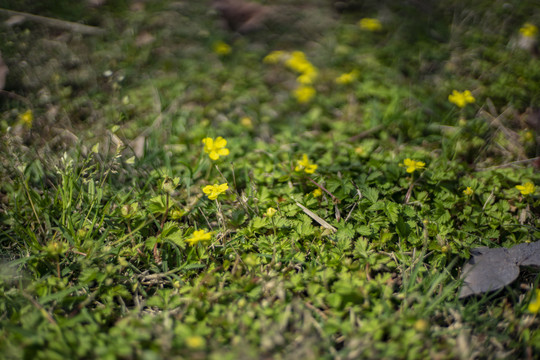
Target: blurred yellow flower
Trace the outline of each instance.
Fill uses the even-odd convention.
[[[247,117],[242,117],[240,120],[241,125],[242,125],[247,128],[252,128],[253,126],[253,124],[251,118]]]
[[[32,110],[28,110],[22,114],[21,113],[18,117],[20,123],[25,127],[29,129],[32,127],[33,119],[34,119]]]
[[[467,187],[463,192],[466,196],[472,196],[474,192],[474,191],[471,187]]]
[[[532,194],[534,193],[536,189],[535,185],[531,182],[530,182],[523,183],[525,184],[515,186],[521,193],[523,195],[527,195]]]
[[[214,200],[218,198],[218,196],[225,192],[228,188],[229,188],[227,183],[222,184],[207,185],[202,189],[204,193],[208,195],[209,200]]]
[[[533,132],[529,130],[524,133],[522,137],[524,142],[532,142],[534,139],[534,134]]]
[[[354,150],[357,155],[362,156],[366,155],[366,150],[363,146],[359,146],[354,149]]]
[[[525,37],[535,37],[538,32],[538,27],[530,23],[525,23],[519,30],[521,34]]]
[[[460,92],[456,90],[453,90],[452,94],[449,95],[448,98],[449,101],[454,104],[461,108],[465,107],[468,103],[474,103],[475,99],[469,90],[465,90],[464,92]]]
[[[273,51],[263,58],[263,62],[269,64],[276,64],[279,62],[284,61],[287,57],[288,53],[284,51],[280,50],[276,50],[278,51]]]
[[[185,240],[191,246],[192,246],[199,242],[203,241],[207,241],[211,239],[212,233],[213,232],[208,232],[205,230],[198,230],[194,231],[191,237]]]
[[[305,71],[299,76],[297,78],[297,82],[304,85],[308,85],[312,84],[317,77],[318,76],[318,72],[315,67],[311,66],[313,67],[309,68]]]
[[[202,139],[202,143],[204,144],[204,151],[209,155],[210,159],[215,160],[219,159],[220,156],[225,156],[229,155],[229,149],[226,148],[227,142],[223,137],[217,137],[215,140],[209,137]]]
[[[536,293],[536,298],[535,300],[530,302],[528,306],[528,308],[529,312],[537,314],[540,310],[540,289],[536,289],[535,291]]]
[[[380,21],[378,19],[372,18],[362,18],[358,23],[358,25],[361,29],[374,32],[376,31],[380,31],[382,29],[382,25]]]
[[[423,169],[425,167],[425,163],[420,161],[416,161],[409,158],[408,158],[404,160],[403,164],[400,164],[400,166],[403,166],[407,168],[406,171],[408,173],[413,173],[414,171]]]
[[[295,167],[295,171],[299,172],[300,171],[304,171],[309,174],[310,174],[314,173],[318,166],[318,165],[311,163],[310,162],[306,153],[302,155],[302,160],[298,160],[297,162],[297,166]]]
[[[300,51],[294,51],[289,58],[285,61],[285,65],[292,70],[299,73],[303,73],[313,71],[314,67],[306,58],[304,53]]]
[[[313,190],[312,194],[314,198],[315,197],[316,198],[322,196],[322,190],[318,188],[314,190]]]
[[[277,210],[275,208],[269,207],[266,212],[265,215],[270,218],[274,216],[276,214]]]
[[[298,88],[294,90],[294,96],[300,104],[301,103],[306,103],[310,101],[315,95],[316,93],[315,89],[311,86],[305,85],[303,85],[298,87]]]
[[[230,46],[224,42],[222,41],[218,41],[213,44],[213,50],[216,54],[221,55],[226,55],[230,54],[232,50]]]
[[[358,77],[358,71],[354,70],[352,72],[346,73],[341,74],[340,76],[335,79],[335,82],[338,84],[349,84],[356,80]]]

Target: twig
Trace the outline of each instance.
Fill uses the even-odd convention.
[[[404,200],[405,200],[404,203],[407,204],[409,203],[410,196],[412,195],[412,191],[414,187],[415,183],[416,182],[412,182],[410,186],[409,187]]]
[[[0,90],[0,94],[6,95],[6,96],[11,98],[17,100],[24,102],[27,106],[31,108],[32,107],[32,103],[25,97],[10,91],[2,90]]]
[[[368,136],[384,128],[384,125],[380,125],[373,127],[349,138],[349,141],[353,142],[354,141],[359,140]]]
[[[352,207],[352,208],[349,212],[347,216],[344,221],[346,223],[354,210],[356,208],[357,202],[355,202]]]
[[[22,290],[22,295],[34,305],[46,318],[51,324],[56,325],[57,325],[57,323],[50,313],[30,295]]]
[[[314,311],[315,312],[325,320],[329,319],[328,318],[328,316],[321,310],[313,305],[309,302],[306,302],[304,303],[306,307]]]
[[[321,185],[311,178],[308,177],[309,180],[318,187],[329,195],[332,199],[334,203],[338,203],[341,201],[337,198],[323,186]]]
[[[484,171],[502,168],[508,167],[512,166],[516,164],[526,163],[533,162],[539,160],[540,160],[540,157],[536,157],[534,158],[533,158],[522,160],[515,161],[500,165],[496,166],[493,166],[485,168],[478,168],[474,170],[476,171]]]
[[[482,208],[482,210],[485,210],[486,207],[493,197],[494,195],[494,190],[492,190],[489,196],[485,202]]]
[[[37,15],[0,8],[0,12],[12,16],[21,16],[29,20],[33,21],[49,26],[59,28],[76,32],[83,34],[94,35],[98,35],[105,34],[105,30],[97,27],[85,25],[73,22],[51,18]]]

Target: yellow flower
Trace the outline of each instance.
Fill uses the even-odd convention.
[[[263,58],[263,62],[269,64],[276,64],[281,61],[282,61],[287,57],[287,53],[286,52],[281,50],[276,50],[278,51],[273,51]]]
[[[194,231],[191,237],[185,240],[191,246],[192,246],[199,242],[203,241],[207,241],[211,239],[212,233],[213,232],[208,232],[205,230],[198,230]]]
[[[314,190],[313,190],[312,194],[314,198],[315,197],[316,198],[322,196],[322,190],[318,188]]]
[[[223,193],[228,189],[228,184],[226,183],[222,183],[224,184],[220,184],[208,185],[206,186],[202,189],[205,194],[207,194],[209,199],[213,200],[217,199],[219,195]]]
[[[335,79],[335,82],[338,84],[343,84],[341,85],[349,84],[356,80],[358,76],[358,71],[354,70],[348,73],[344,73]]]
[[[354,149],[354,150],[357,155],[362,156],[366,155],[366,150],[363,146],[359,146]]]
[[[315,67],[311,67],[305,71],[299,76],[297,78],[297,82],[304,85],[308,85],[312,84],[317,77],[318,76],[318,72]]]
[[[188,348],[193,349],[198,349],[203,347],[204,345],[205,347],[205,340],[201,336],[195,335],[191,335],[193,336],[189,336],[185,339],[185,343]]]
[[[289,58],[285,61],[285,65],[292,70],[299,73],[303,73],[311,71],[315,68],[306,58],[304,53],[300,51],[294,51]]]
[[[310,162],[308,158],[307,154],[303,154],[302,159],[297,161],[297,166],[295,167],[295,171],[299,172],[300,171],[304,171],[309,174],[310,174],[314,173],[318,166],[318,165],[311,163]]]
[[[534,313],[538,313],[540,310],[540,289],[536,289],[536,298],[535,300],[530,302],[528,306],[528,308],[529,312]]]
[[[275,208],[269,207],[266,212],[265,215],[270,218],[274,216],[277,211]]]
[[[232,50],[230,46],[224,42],[222,41],[218,41],[213,44],[213,50],[216,54],[221,55],[226,55],[230,54]]]
[[[461,108],[465,107],[468,103],[473,103],[475,102],[475,98],[474,98],[469,90],[465,90],[464,92],[460,92],[456,90],[453,90],[452,94],[449,95],[448,98],[449,101],[454,104]]]
[[[362,18],[358,23],[358,25],[361,29],[370,31],[375,32],[375,31],[379,31],[382,29],[382,25],[380,21],[378,19],[372,18]]]
[[[423,169],[425,167],[425,163],[420,161],[416,161],[409,158],[408,158],[404,160],[403,164],[400,164],[400,166],[402,166],[407,167],[406,171],[409,173],[413,173],[414,171]]]
[[[413,327],[416,331],[420,332],[424,332],[428,330],[429,328],[429,324],[426,320],[422,319],[418,319],[414,324]]]
[[[538,32],[538,27],[530,23],[525,23],[519,30],[521,34],[525,37],[535,37]]]
[[[19,121],[24,127],[28,128],[28,129],[32,127],[33,119],[33,114],[32,110],[28,110],[22,114],[19,115]]]
[[[294,90],[294,96],[300,104],[301,103],[306,103],[308,102],[315,96],[316,92],[314,88],[311,86],[303,85],[298,87],[298,88]]]
[[[526,195],[533,194],[535,191],[535,185],[531,182],[527,182],[521,185],[517,185],[516,188],[517,189],[521,192],[522,195]]]
[[[534,133],[531,131],[527,131],[522,135],[523,141],[528,142],[532,142],[534,139]]]
[[[472,196],[474,192],[474,191],[471,187],[467,187],[463,192],[466,196]]]
[[[202,143],[204,144],[204,151],[209,155],[210,159],[215,160],[219,159],[220,156],[224,156],[229,155],[229,149],[226,148],[227,142],[224,138],[218,136],[215,140],[209,137],[202,139]]]
[[[245,127],[248,128],[252,128],[253,126],[253,124],[251,118],[247,117],[243,117],[240,119],[240,123]]]

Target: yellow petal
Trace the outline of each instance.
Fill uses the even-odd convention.
[[[222,137],[220,136],[215,139],[214,146],[217,148],[223,148],[227,145],[227,141]]]
[[[202,142],[205,146],[205,150],[206,148],[211,149],[213,146],[213,139],[209,137],[202,139]]]
[[[225,148],[221,148],[223,149],[219,149],[218,152],[219,156],[225,156],[230,154],[229,149]]]
[[[227,183],[225,183],[220,185],[219,184],[217,191],[221,193],[229,189],[229,187]]]
[[[408,167],[414,166],[414,161],[409,158],[408,158],[404,160],[403,164]]]
[[[215,151],[212,150],[209,154],[209,156],[212,160],[216,161],[215,160],[219,159],[219,154]]]
[[[310,174],[314,173],[318,166],[319,165],[314,164],[310,164],[312,165],[307,166],[305,170],[306,173]]]

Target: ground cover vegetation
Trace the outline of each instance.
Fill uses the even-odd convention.
[[[219,15],[206,1],[108,1],[92,8],[87,2],[3,0],[4,8],[100,27],[105,34],[89,35],[2,15],[0,52],[10,71],[0,96],[0,247],[0,352],[4,358],[62,359],[253,358],[534,358],[540,356],[539,277],[535,268],[523,268],[518,280],[498,291],[459,300],[461,268],[475,247],[507,247],[539,240],[538,156],[539,152],[540,61],[535,43],[540,17],[538,1],[340,2],[339,13],[330,1],[278,1],[281,16],[256,31],[239,36],[221,27]]]

